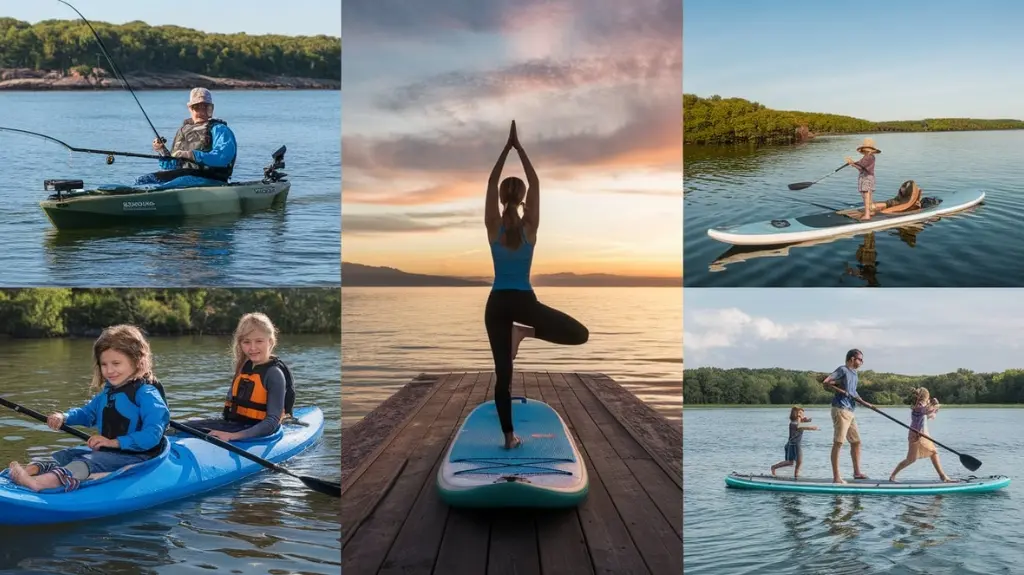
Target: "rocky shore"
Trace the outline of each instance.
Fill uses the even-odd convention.
[[[258,79],[240,79],[215,77],[187,72],[165,73],[128,73],[124,75],[134,90],[190,89],[199,86],[217,90],[236,89],[302,89],[341,90],[341,82],[337,80],[278,76],[270,76]],[[37,70],[22,68],[0,68],[0,90],[14,91],[91,90],[122,89],[121,83],[103,69],[95,68],[86,75],[74,69],[68,72]]]

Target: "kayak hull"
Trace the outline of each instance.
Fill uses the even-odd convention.
[[[1011,478],[1004,476],[973,477],[962,479],[954,483],[944,483],[933,480],[906,480],[895,482],[871,479],[865,480],[850,480],[845,484],[834,484],[828,479],[801,478],[797,480],[789,478],[766,475],[751,475],[732,473],[725,478],[726,485],[731,488],[788,492],[835,494],[904,495],[933,495],[963,493],[982,493],[996,491],[1009,485]]]
[[[265,182],[256,181],[214,186],[147,191],[124,187],[115,187],[73,192],[39,202],[40,206],[54,227],[60,230],[77,229],[92,229],[145,221],[224,215],[241,214],[268,209],[286,203],[291,183],[287,181]]]
[[[87,482],[77,490],[69,493],[52,490],[36,493],[11,483],[6,468],[0,475],[0,525],[35,525],[83,521],[134,512],[189,497],[237,482],[266,469],[260,465],[198,438],[185,435],[168,436],[168,447],[161,456],[129,469],[124,469],[94,482]],[[295,409],[295,416],[301,424],[287,423],[274,435],[249,442],[231,442],[252,454],[276,463],[280,463],[300,453],[321,439],[324,425],[323,413],[317,406]]]
[[[985,199],[985,193],[978,191],[958,191],[939,196],[942,201],[938,204],[908,213],[896,215],[875,214],[869,221],[860,221],[846,214],[858,211],[858,205],[852,204],[841,210],[785,219],[771,220],[735,226],[709,229],[706,234],[711,238],[724,243],[740,246],[761,246],[790,244],[863,233],[871,231],[900,226],[962,211],[979,204]]]

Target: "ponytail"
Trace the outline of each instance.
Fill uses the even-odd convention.
[[[521,245],[523,237],[522,233],[523,223],[518,211],[519,204],[506,204],[505,208],[502,215],[502,220],[504,228],[504,237],[502,243],[503,245],[513,251],[517,250]]]

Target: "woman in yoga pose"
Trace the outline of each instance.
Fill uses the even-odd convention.
[[[485,222],[494,268],[494,280],[485,310],[485,324],[495,366],[496,380],[494,393],[495,403],[507,449],[518,447],[521,442],[514,432],[510,389],[514,360],[522,340],[529,337],[563,345],[580,345],[588,341],[589,335],[587,328],[573,318],[538,301],[530,282],[530,272],[537,236],[540,206],[538,177],[517,137],[515,121],[513,120],[508,140],[489,177],[485,205]],[[500,182],[502,169],[508,154],[513,148],[518,152],[527,177],[528,186],[518,177],[509,177]]]

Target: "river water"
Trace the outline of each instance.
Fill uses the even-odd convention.
[[[45,198],[43,179],[82,179],[87,186],[118,183],[130,184],[136,176],[157,170],[154,160],[122,158],[107,166],[103,156],[74,153],[42,139],[0,132],[0,206],[0,285],[7,287],[192,287],[337,286],[340,280],[340,131],[341,97],[338,91],[216,91],[216,116],[225,120],[237,137],[239,148],[233,181],[259,179],[272,154],[280,145],[287,145],[286,170],[293,185],[284,208],[237,217],[205,219],[135,228],[56,232],[37,203]],[[45,134],[77,147],[152,154],[153,132],[127,91],[92,92],[0,92],[0,125]],[[170,141],[187,114],[187,91],[145,91],[136,93],[160,134]]]
[[[0,527],[0,573],[37,574],[176,574],[197,572],[337,574],[340,570],[340,524],[337,500],[312,492],[290,476],[261,473],[237,485],[126,516],[75,524],[26,528]],[[21,340],[0,339],[0,396],[44,413],[80,405],[90,397],[88,386],[92,340],[79,339]],[[325,413],[326,423],[323,441],[285,464],[295,473],[337,481],[340,466],[339,341],[335,336],[283,335],[275,353],[288,363],[296,379],[297,405],[317,404]],[[164,384],[175,419],[216,415],[232,374],[229,337],[200,336],[151,339],[157,375]],[[0,407],[0,462],[22,461],[79,443],[76,438],[48,430],[45,425]]]

